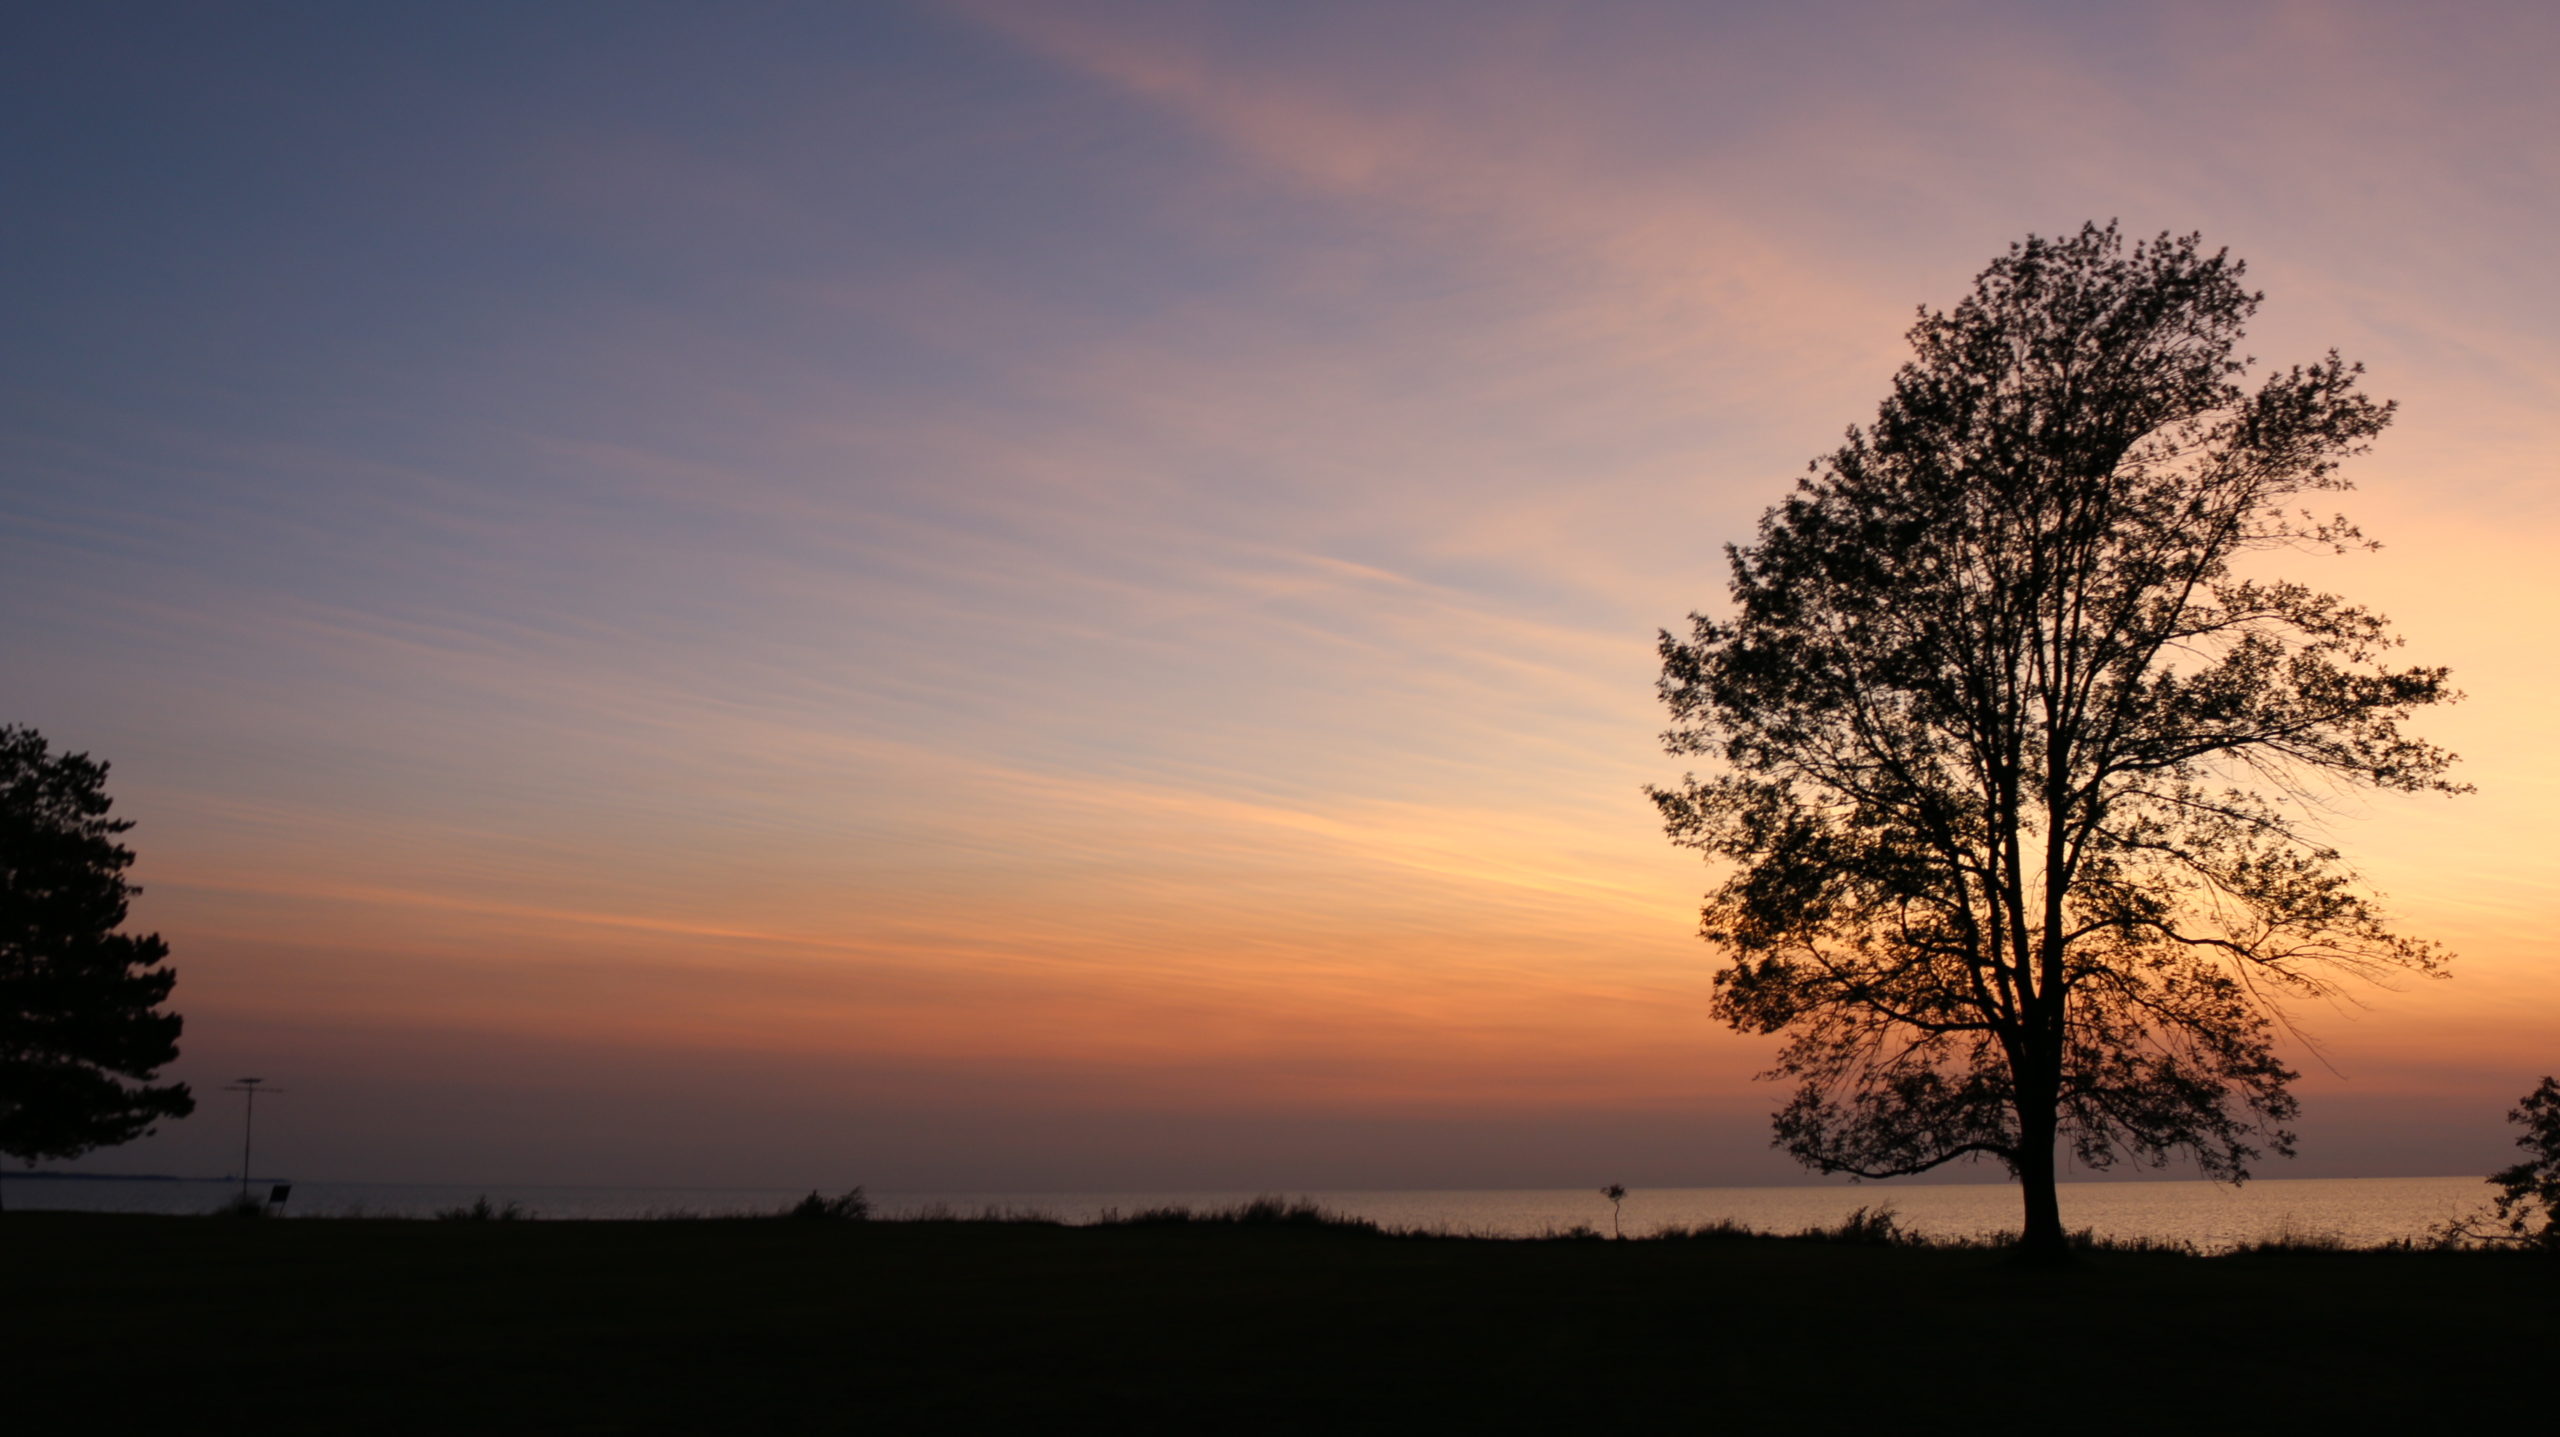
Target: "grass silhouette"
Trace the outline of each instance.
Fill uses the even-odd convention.
[[[493,1205],[486,1195],[482,1193],[470,1204],[439,1209],[433,1215],[433,1220],[441,1222],[510,1222],[531,1220],[535,1215],[516,1201],[509,1201],[501,1205]]]
[[[2516,1251],[2259,1249],[2223,1256],[2093,1245],[2069,1269],[2029,1268],[1989,1244],[1916,1243],[1877,1211],[1828,1228],[1778,1235],[1720,1223],[1627,1239],[1487,1240],[1385,1229],[1274,1198],[1211,1211],[1157,1210],[1075,1227],[1033,1217],[841,1221],[260,1221],[59,1212],[0,1215],[0,1340],[17,1370],[46,1376],[14,1389],[12,1415],[30,1430],[341,1432],[1020,1430],[1373,1431],[1431,1425],[1510,1430],[1609,1420],[1797,1431],[1873,1430],[1880,1412],[1921,1427],[1979,1360],[1982,1334],[2030,1325],[2067,1330],[2084,1361],[2003,1369],[2003,1391],[2024,1410],[2071,1413],[2075,1431],[2157,1431],[2156,1407],[2090,1402],[2089,1372],[2181,1373],[2281,1415],[2280,1426],[2452,1430],[2506,1420],[2553,1341],[2553,1261]],[[133,1381],[130,1348],[100,1333],[184,1334],[152,1346],[150,1382]],[[2211,1367],[2204,1334],[2246,1336],[2248,1370]]]
[[[1384,1231],[1375,1221],[1332,1212],[1306,1199],[1290,1199],[1266,1195],[1226,1208],[1195,1209],[1181,1204],[1142,1209],[1124,1214],[1113,1208],[1097,1216],[1093,1225],[1107,1227],[1245,1226],[1335,1230],[1371,1234]]]

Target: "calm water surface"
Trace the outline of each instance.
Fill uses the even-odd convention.
[[[2259,1180],[2236,1189],[2197,1180],[2064,1184],[2060,1200],[2066,1224],[2108,1237],[2186,1241],[2208,1251],[2279,1236],[2335,1236],[2358,1246],[2414,1236],[2483,1206],[2491,1190],[2480,1177]],[[1729,1219],[1774,1232],[1835,1223],[1860,1206],[1889,1205],[1906,1227],[1938,1237],[1976,1237],[2016,1230],[2020,1200],[2010,1185],[1982,1185],[1654,1189],[1634,1191],[1625,1201],[1622,1220],[1628,1236]],[[426,1217],[484,1196],[545,1219],[608,1219],[771,1212],[801,1197],[804,1189],[421,1185],[296,1181],[286,1210],[293,1216]],[[1293,1191],[1330,1209],[1392,1226],[1512,1237],[1562,1231],[1581,1223],[1609,1231],[1610,1205],[1591,1190]],[[1000,1211],[1085,1223],[1104,1213],[1170,1205],[1225,1207],[1258,1195],[1239,1191],[1132,1191],[1113,1193],[886,1192],[873,1194],[881,1216]],[[236,1182],[53,1180],[0,1179],[8,1208],[206,1213],[240,1191]]]

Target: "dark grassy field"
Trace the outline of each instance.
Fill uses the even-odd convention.
[[[1064,1227],[975,1223],[255,1221],[21,1212],[0,1216],[0,1342],[13,1432],[594,1432],[1443,1430],[1680,1431],[2453,1431],[2494,1421],[2551,1431],[2560,1358],[2560,1262],[2502,1253],[2303,1253],[2211,1258],[2099,1252],[2062,1271],[2019,1267],[1997,1252],[1739,1239],[1623,1242],[1414,1239],[1299,1225]]]

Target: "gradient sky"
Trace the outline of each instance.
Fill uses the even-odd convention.
[[[2268,294],[2250,348],[2287,364],[2339,347],[2404,408],[2344,504],[2387,549],[2290,570],[2379,607],[2470,696],[2423,727],[2462,755],[2476,796],[2349,802],[2338,835],[2409,929],[2460,951],[2455,978],[2301,1014],[2305,1155],[2272,1175],[2475,1173],[2508,1161],[2504,1109],[2560,1061],[2553,615],[2560,610],[2559,14],[2544,5],[446,4],[57,6],[20,13],[0,59],[0,716],[107,759],[146,891],[135,918],[171,940],[199,1115],[86,1167],[217,1174],[236,1161],[235,1075],[266,1076],[261,1167],[309,1178],[977,1188],[1675,1185],[1799,1181],[1766,1144],[1770,1047],[1706,1016],[1713,957],[1691,934],[1705,870],[1663,840],[1640,786],[1679,773],[1657,747],[1654,632],[1722,599],[1720,551],[1884,393],[1915,305],[1949,305],[2011,240],[2109,218],[2231,246]]]

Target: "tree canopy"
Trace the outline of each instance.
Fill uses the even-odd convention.
[[[135,855],[115,840],[132,822],[108,817],[107,765],[77,753],[52,754],[45,739],[31,728],[0,726],[0,1153],[26,1161],[69,1158],[144,1135],[159,1119],[186,1116],[195,1106],[185,1084],[154,1085],[159,1068],[176,1057],[181,1017],[159,1011],[176,979],[159,936],[118,933],[137,888],[123,878]]]
[[[2487,1180],[2501,1190],[2494,1204],[2494,1220],[2504,1240],[2560,1251],[2560,1078],[2547,1076],[2509,1112],[2509,1120],[2525,1130],[2514,1142],[2529,1153],[2527,1159],[2493,1175]]]
[[[1652,792],[1672,837],[1725,866],[1702,911],[1702,934],[1723,953],[1715,1011],[1737,1030],[1786,1036],[1771,1076],[1796,1085],[1775,1123],[1778,1142],[1813,1168],[1874,1178],[1911,1174],[1971,1156],[2004,1162],[2025,1188],[2027,1244],[2057,1250],[2064,1241],[2053,1191],[2059,1143],[2087,1167],[2187,1156],[2209,1176],[2238,1181],[2263,1149],[2290,1154],[2296,1103],[2275,1044],[2289,1001],[2332,994],[2342,978],[2437,972],[2445,954],[2392,932],[2323,832],[2339,789],[2449,790],[2450,755],[2402,731],[2413,710],[2454,698],[2441,668],[2392,666],[2395,638],[2380,615],[2265,571],[2270,552],[2369,548],[2352,523],[2302,509],[2305,495],[2350,487],[2338,473],[2392,418],[2337,353],[2243,384],[2242,328],[2258,304],[2239,262],[2187,235],[2130,244],[2112,224],[2011,246],[1951,313],[1923,309],[1878,418],[1813,465],[1747,544],[1729,547],[1731,613],[1661,639],[1669,751],[1718,761],[1710,775]]]

